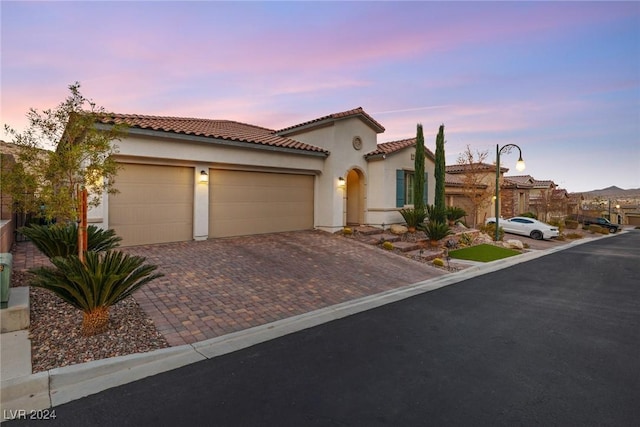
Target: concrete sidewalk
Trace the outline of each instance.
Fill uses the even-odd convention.
[[[212,358],[308,328],[463,281],[473,277],[506,268],[580,244],[587,243],[594,239],[584,239],[543,251],[534,251],[482,265],[476,265],[455,273],[448,274],[399,288],[337,304],[284,319],[198,342],[142,353],[68,366],[34,374],[29,373],[24,364],[11,375],[1,376],[1,411],[32,410],[49,408],[111,388],[202,360]],[[28,360],[30,364],[28,337],[24,332],[10,337],[2,336],[1,347],[13,350],[2,353],[2,366],[11,366],[12,359]]]

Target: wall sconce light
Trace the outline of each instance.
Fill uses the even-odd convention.
[[[209,178],[207,172],[204,170],[203,169],[200,173],[199,180],[201,183],[205,183],[208,182]]]
[[[342,188],[343,187],[346,185],[345,179],[343,177],[339,177],[338,180],[338,187]]]

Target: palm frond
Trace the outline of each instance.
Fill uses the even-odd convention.
[[[85,312],[101,306],[108,307],[113,305],[127,297],[144,285],[157,278],[162,277],[163,273],[154,273],[158,266],[145,264],[146,258],[122,253],[118,251],[96,252],[89,251],[86,255],[84,264],[75,254],[68,257],[55,257],[51,259],[55,267],[42,267],[30,270],[34,275],[33,286],[43,288],[55,293],[71,305]]]

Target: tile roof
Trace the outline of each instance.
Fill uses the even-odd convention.
[[[478,163],[473,163],[472,165],[468,164],[463,164],[449,165],[445,166],[445,172],[453,174],[460,173],[464,173],[468,171],[483,172],[487,172],[491,171],[495,172],[496,168],[496,164]],[[500,171],[504,173],[510,169],[501,166]]]
[[[463,178],[456,174],[445,173],[445,185],[452,187],[464,187],[466,184]],[[470,183],[476,188],[487,188],[488,185],[480,183]]]
[[[534,187],[540,188],[542,187],[547,188],[552,186],[555,187],[555,183],[551,180],[537,180],[530,175],[520,175],[516,176],[509,176],[504,178],[512,181],[522,183],[526,183],[531,182]]]
[[[510,179],[513,177],[506,177],[505,175],[504,180],[504,186],[508,188],[523,188],[521,189],[529,188],[533,188],[534,186],[532,182],[528,180],[526,180]]]
[[[335,113],[308,121],[276,131],[277,134],[285,134],[294,133],[298,130],[307,129],[311,127],[321,126],[334,121],[351,117],[358,117],[361,119],[378,133],[384,132],[385,128],[368,114],[364,111],[362,107],[357,107],[357,108],[343,112]]]
[[[253,125],[227,120],[218,120],[191,118],[156,116],[129,114],[113,114],[101,121],[105,124],[126,124],[131,128],[157,131],[196,136],[232,141],[243,143],[320,153],[328,155],[330,151],[278,135],[273,130]]]
[[[370,152],[365,154],[365,158],[379,157],[392,154],[397,152],[405,148],[411,147],[416,145],[416,137],[407,139],[388,142],[378,144],[376,150]],[[425,145],[425,151],[426,155],[432,159],[436,158],[434,155]]]

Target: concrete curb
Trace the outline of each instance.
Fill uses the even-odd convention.
[[[111,388],[200,361],[213,358],[296,332],[437,289],[481,275],[500,270],[578,245],[591,242],[595,238],[585,238],[551,249],[531,252],[481,265],[475,265],[463,270],[382,293],[350,301],[197,343],[84,363],[1,381],[1,403],[3,414],[5,410],[36,410],[49,408]]]

